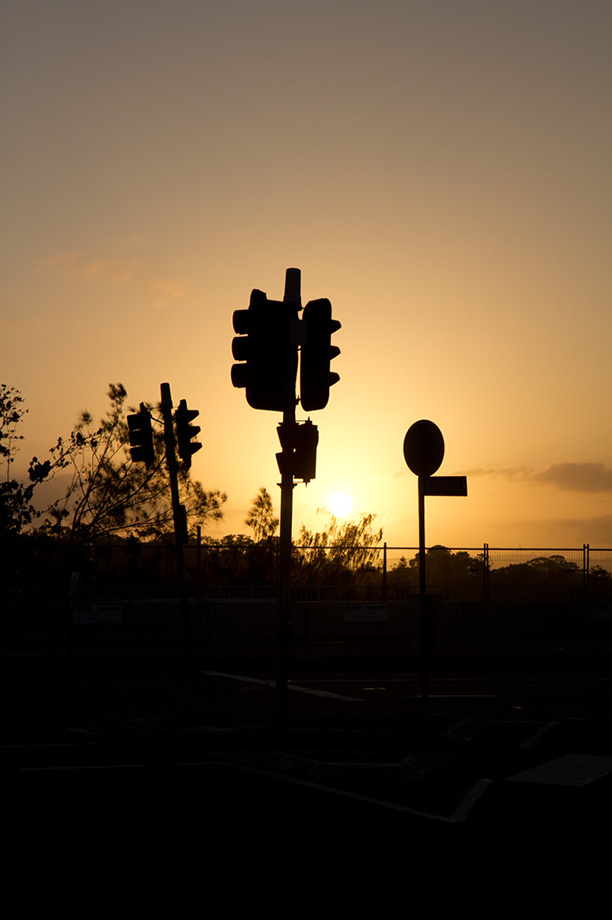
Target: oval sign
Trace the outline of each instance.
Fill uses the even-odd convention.
[[[436,424],[428,420],[423,419],[416,422],[409,428],[405,436],[403,449],[405,461],[412,472],[418,476],[431,476],[440,468],[444,454],[444,441],[442,433]]]

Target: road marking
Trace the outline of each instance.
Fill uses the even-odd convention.
[[[252,765],[240,764],[228,758],[227,763],[246,773],[264,776],[285,783],[303,787],[330,795],[337,798],[344,798],[372,806],[397,812],[436,823],[453,824],[464,822],[481,797],[490,787],[492,780],[486,779],[479,779],[469,788],[464,796],[449,814],[437,814],[410,807],[387,800],[365,795],[318,782],[284,774]]]
[[[288,684],[288,688],[289,690],[303,693],[343,701],[347,701],[364,702],[361,698],[354,697],[337,694],[327,691],[321,691],[303,687],[292,684]]]
[[[250,683],[254,683],[269,686],[274,686],[276,682],[263,679],[259,679],[254,677],[230,673],[214,671],[202,671],[200,672],[208,676],[226,678]]]
[[[274,689],[276,685],[276,681],[262,679],[244,675],[239,675],[225,672],[211,671],[202,671],[202,673],[208,676],[217,677],[264,685]],[[337,694],[327,691],[321,691],[288,683],[288,689],[295,692],[300,692],[312,695],[343,701],[356,701],[363,702],[363,699],[354,697]],[[444,699],[475,698],[497,698],[498,694],[428,694],[430,698]],[[318,682],[334,683],[340,681],[327,681],[321,680]],[[414,698],[420,698],[421,694],[415,694]],[[370,688],[364,688],[365,691]]]
[[[488,698],[493,699],[497,698],[497,694],[428,694],[428,698],[445,699],[483,699]]]
[[[472,677],[464,678],[442,677],[430,677],[431,683],[491,683],[495,682],[512,683],[565,683],[588,682],[608,683],[612,682],[612,678],[592,676],[576,677],[505,677],[493,676],[491,677]],[[421,680],[420,675],[391,678],[381,676],[364,678],[308,678],[308,683],[360,683],[367,679],[371,682],[392,683],[417,682]]]
[[[436,823],[455,824],[464,822],[480,799],[488,790],[492,783],[491,779],[478,779],[469,787],[461,800],[446,814],[437,814],[410,807],[388,800],[362,794],[318,782],[284,774],[254,765],[242,763],[234,758],[225,754],[224,759],[178,762],[176,768],[220,767],[225,766],[242,772],[260,776],[290,785],[302,787],[338,798],[345,799],[408,815]],[[20,768],[21,773],[68,773],[102,771],[144,771],[150,769],[150,765],[142,763],[131,763],[127,764],[66,766],[34,767]]]
[[[16,768],[20,772],[26,773],[47,772],[69,772],[90,771],[99,770],[103,771],[118,770],[140,770],[144,769],[145,765],[139,763],[133,764],[106,764],[84,765],[68,766],[64,765],[58,766],[38,766],[34,767],[28,766]]]
[[[1,746],[0,750],[28,750],[35,749],[37,750],[58,749],[62,750],[76,748],[89,750],[95,747],[101,747],[103,742],[82,742],[78,743],[72,742],[43,743],[30,742],[19,744],[6,744]]]
[[[361,698],[342,695],[326,691],[317,690],[300,686],[289,682],[288,685],[288,690],[316,696],[344,701],[364,702]],[[248,676],[216,671],[202,671],[206,676],[219,677],[263,685],[273,688],[276,688],[276,680],[270,680],[260,679]]]

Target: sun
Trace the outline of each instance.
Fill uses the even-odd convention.
[[[327,503],[328,510],[336,517],[345,517],[353,510],[353,502],[349,495],[343,492],[336,492],[329,496]]]

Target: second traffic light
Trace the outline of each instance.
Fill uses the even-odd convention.
[[[305,412],[324,408],[328,404],[330,387],[340,379],[338,374],[330,371],[330,361],[341,353],[337,346],[331,345],[331,335],[342,327],[340,322],[332,318],[332,308],[329,299],[319,299],[310,302],[304,307],[302,323],[305,328],[305,338],[301,350],[300,381],[300,401]]]
[[[288,474],[294,478],[308,483],[316,477],[316,458],[319,435],[317,426],[309,420],[301,423],[281,423],[277,430],[283,451],[276,454],[279,469],[282,475]]]
[[[247,401],[251,407],[264,410],[283,411],[295,403],[295,384],[297,369],[297,344],[292,341],[292,329],[300,305],[268,300],[264,292],[253,289],[248,310],[236,310],[233,315],[233,327],[238,336],[232,341],[232,355],[239,363],[232,366],[231,377],[234,387],[245,388]]]
[[[153,438],[150,412],[143,403],[141,403],[139,413],[127,415],[127,420],[129,432],[130,451],[133,462],[144,462],[148,468],[154,461],[154,453]]]
[[[190,424],[199,414],[199,410],[190,410],[187,406],[186,400],[182,399],[179,404],[175,412],[175,418],[178,447],[178,452],[180,457],[187,468],[191,467],[191,455],[203,447],[200,443],[192,442],[192,438],[196,437],[202,428]]]

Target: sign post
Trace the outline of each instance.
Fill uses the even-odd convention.
[[[442,462],[445,447],[442,433],[436,424],[428,420],[421,420],[414,423],[406,433],[403,447],[405,460],[409,468],[418,478],[419,577],[419,593],[421,620],[421,713],[425,718],[428,714],[428,681],[429,659],[432,642],[432,617],[426,590],[425,500],[425,495],[452,496],[467,496],[467,479],[463,476],[444,476],[434,477]]]

